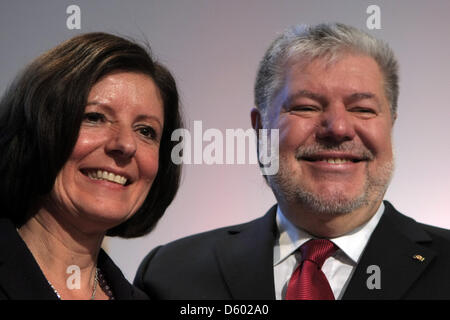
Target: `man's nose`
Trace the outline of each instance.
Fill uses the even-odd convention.
[[[345,106],[339,105],[335,105],[331,106],[321,114],[320,125],[316,135],[317,139],[332,143],[340,143],[346,141],[353,140],[355,135],[354,124],[352,120],[351,114],[346,110]]]
[[[132,129],[124,128],[115,128],[111,130],[111,134],[105,147],[106,153],[119,160],[127,160],[131,158],[135,155],[137,149],[137,145],[135,133]]]

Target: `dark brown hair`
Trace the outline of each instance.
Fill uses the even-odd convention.
[[[40,56],[27,66],[6,91],[0,102],[0,192],[1,216],[9,218],[18,226],[26,222],[33,213],[32,207],[42,195],[46,195],[51,191],[57,175],[68,159],[76,143],[89,92],[92,87],[102,77],[117,70],[140,72],[151,77],[159,89],[164,105],[164,124],[159,153],[159,170],[148,195],[140,209],[128,220],[108,231],[107,236],[136,237],[150,232],[173,199],[178,189],[182,168],[171,161],[171,150],[176,142],[171,141],[171,132],[183,126],[179,108],[179,97],[175,81],[170,72],[161,64],[153,60],[150,50],[128,39],[105,33],[87,33],[68,40]]]

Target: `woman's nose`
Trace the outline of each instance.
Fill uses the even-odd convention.
[[[130,159],[135,155],[137,148],[135,133],[132,129],[124,128],[113,128],[111,134],[111,135],[106,145],[106,153],[116,158],[124,159]]]

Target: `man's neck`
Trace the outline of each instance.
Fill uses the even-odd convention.
[[[280,207],[286,218],[299,228],[300,228],[317,237],[326,238],[333,238],[341,236],[355,229],[370,220],[381,204],[382,200],[370,202],[369,205],[361,207],[349,213],[335,214],[317,213],[304,207],[294,206],[290,206],[279,202]]]

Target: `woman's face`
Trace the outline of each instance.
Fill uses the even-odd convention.
[[[87,232],[95,232],[104,231],[125,221],[135,213],[143,203],[157,174],[160,142],[164,123],[163,103],[157,87],[149,76],[133,72],[116,72],[105,76],[92,87],[88,99],[78,139],[71,155],[57,177],[51,195],[49,204],[57,210],[59,216],[69,220],[79,228]]]

